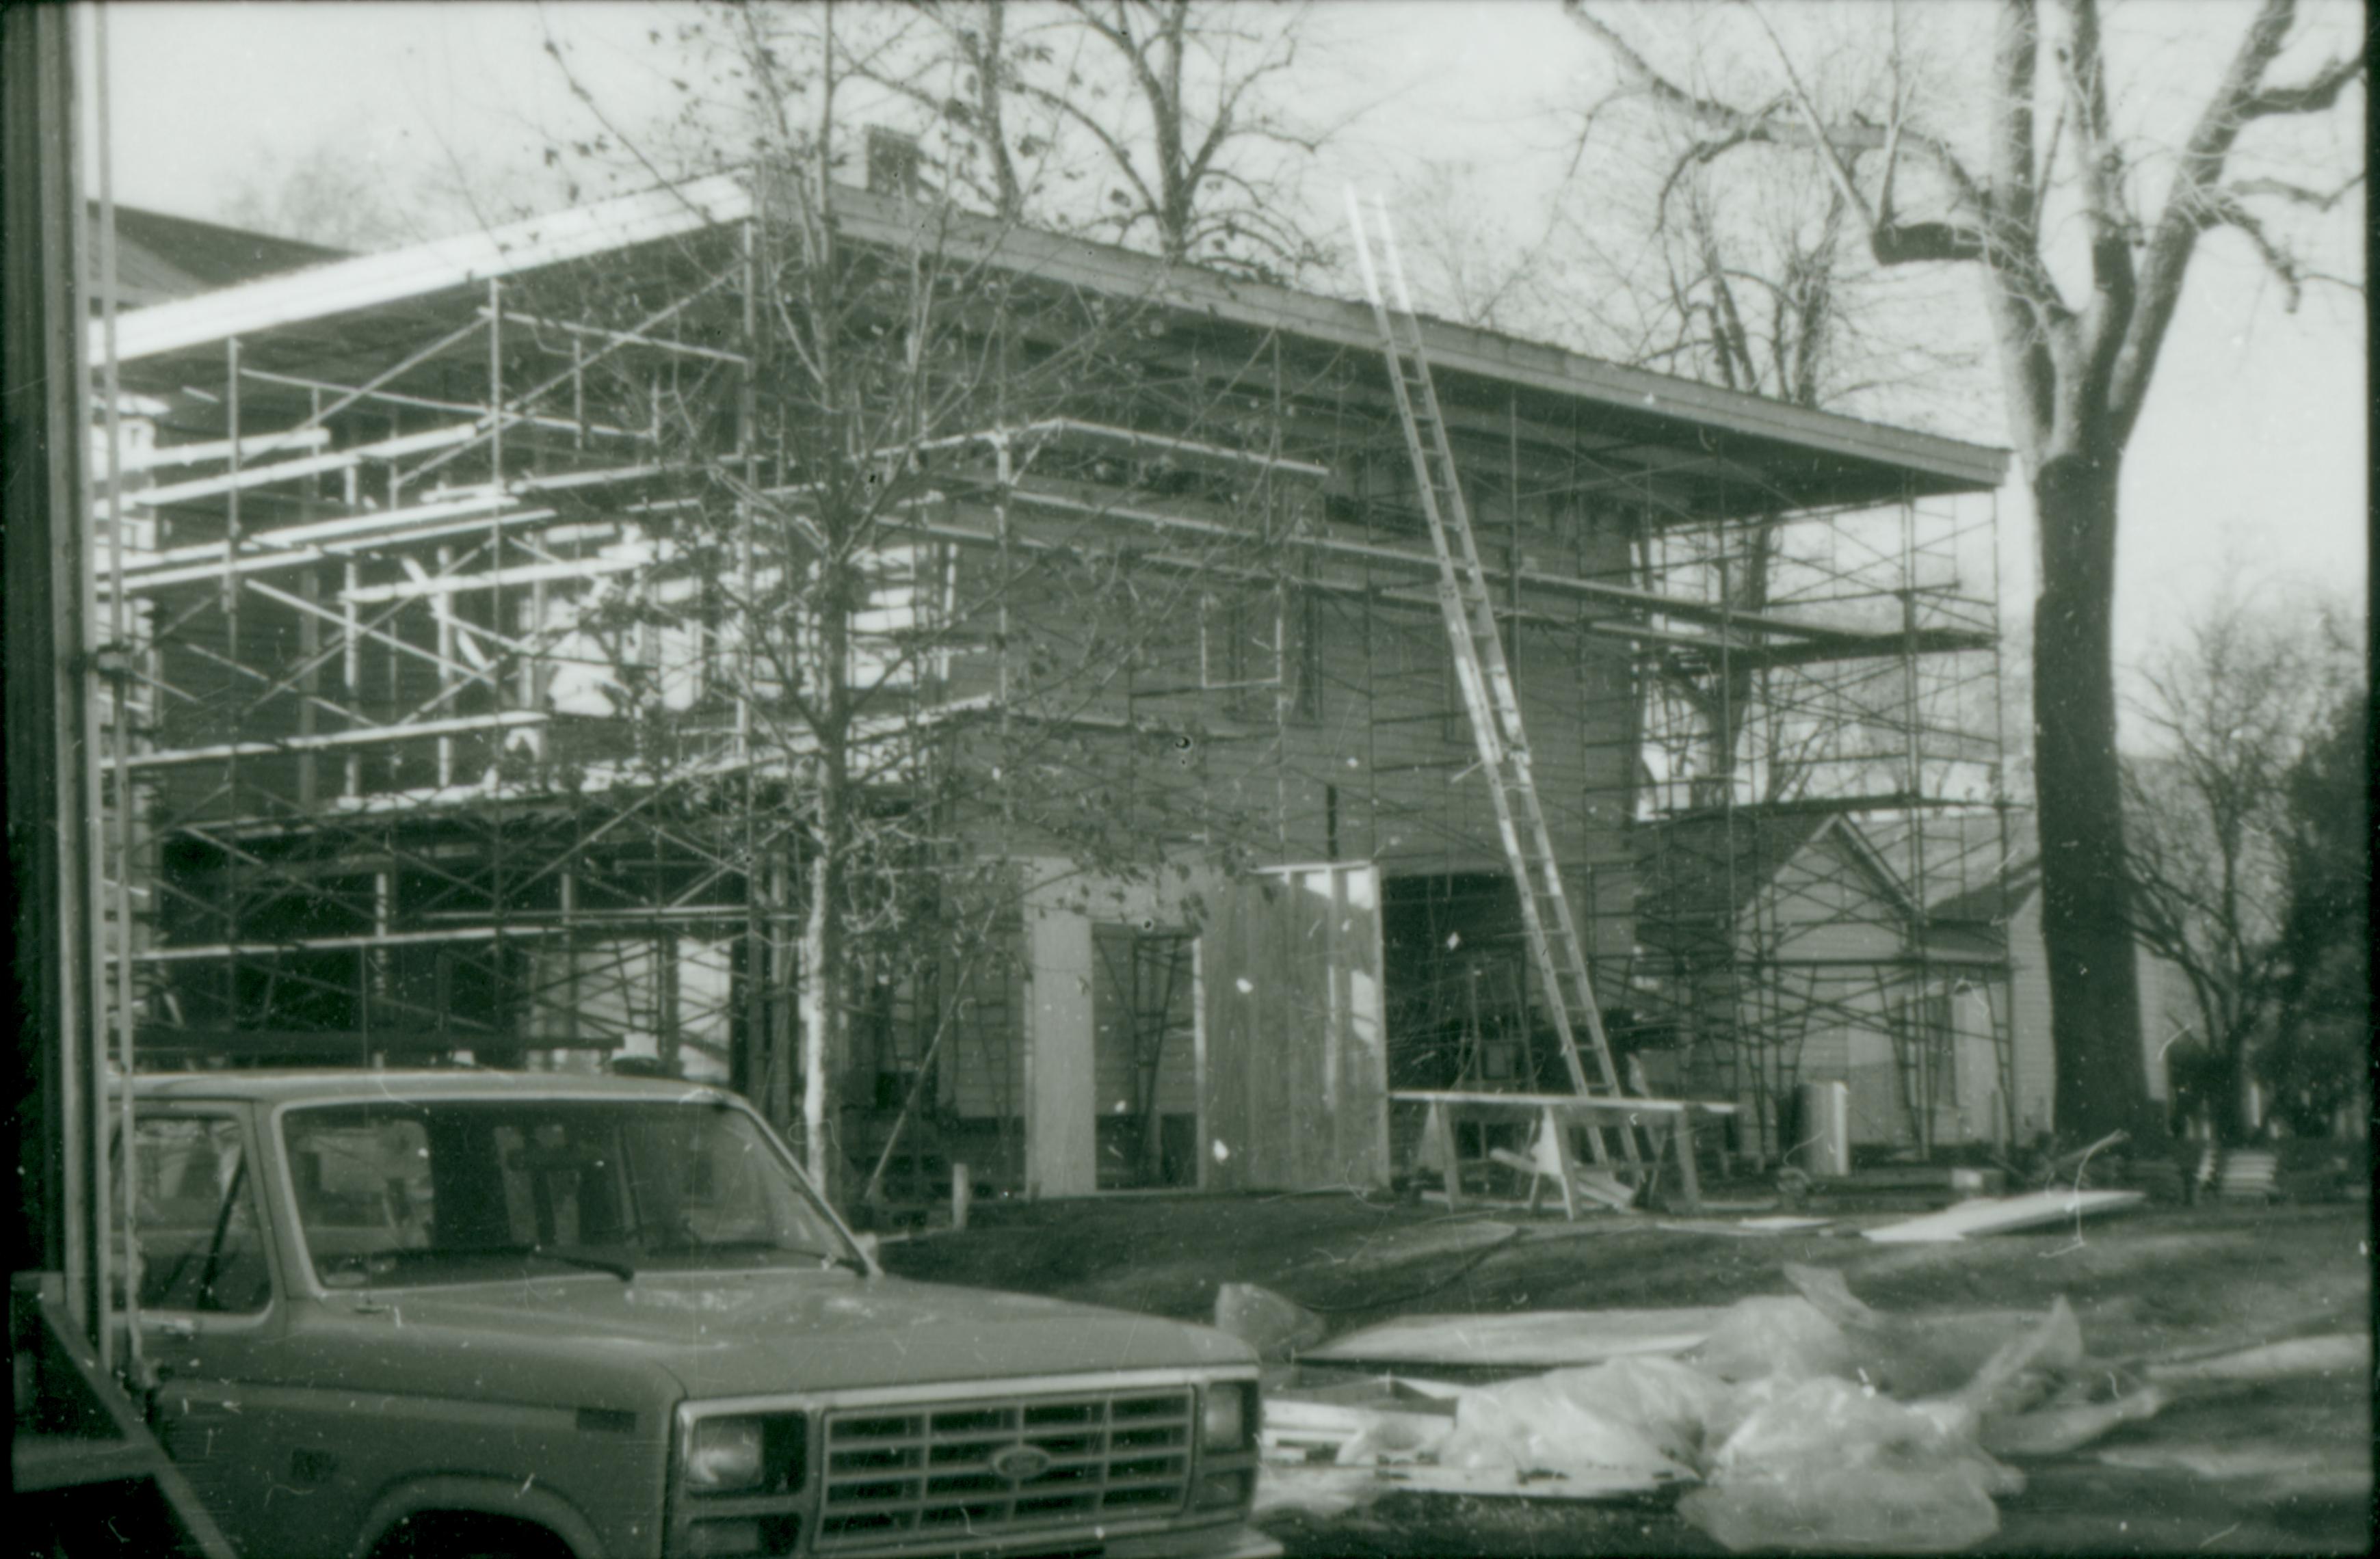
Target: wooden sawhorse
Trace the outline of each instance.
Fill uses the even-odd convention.
[[[1532,1174],[1530,1206],[1534,1211],[1547,1178],[1555,1181],[1568,1218],[1577,1217],[1580,1168],[1569,1146],[1569,1128],[1579,1124],[1646,1128],[1655,1154],[1645,1166],[1648,1173],[1658,1165],[1662,1142],[1669,1142],[1679,1168],[1682,1212],[1700,1211],[1700,1185],[1692,1139],[1696,1116],[1722,1117],[1736,1113],[1732,1103],[1639,1098],[1627,1096],[1587,1098],[1571,1094],[1506,1094],[1440,1090],[1393,1091],[1391,1100],[1427,1106],[1419,1162],[1435,1162],[1442,1176],[1451,1210],[1461,1203],[1455,1124],[1459,1114],[1485,1110],[1525,1111],[1536,1117],[1536,1139],[1527,1160],[1510,1154],[1502,1159]]]

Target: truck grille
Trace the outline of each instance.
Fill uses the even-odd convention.
[[[1189,1480],[1195,1403],[1191,1389],[1178,1387],[841,1409],[826,1417],[820,1548],[844,1550],[942,1536],[965,1539],[1122,1517],[1168,1514],[1183,1508]]]

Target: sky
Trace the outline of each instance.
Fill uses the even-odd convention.
[[[242,187],[319,144],[336,144],[393,178],[450,163],[486,173],[535,167],[550,130],[584,121],[542,47],[549,34],[564,39],[598,96],[626,104],[662,91],[665,68],[647,29],[670,26],[666,8],[625,1],[589,6],[371,4],[189,4],[111,6],[107,29],[110,172],[118,201],[194,217],[221,217]],[[2220,233],[2203,245],[2126,466],[2119,550],[2118,660],[2136,664],[2190,613],[2228,591],[2288,603],[2319,591],[2361,605],[2368,574],[2366,323],[2361,296],[2315,285],[2294,314],[2245,246]],[[1454,164],[1463,178],[1524,204],[1537,198],[1522,167],[1543,169],[1561,140],[1543,111],[1583,100],[1603,69],[1597,49],[1548,0],[1342,0],[1318,13],[1328,45],[1317,91],[1373,109],[1331,153],[1325,177],[1378,178],[1425,157]],[[2196,82],[2218,68],[2250,12],[2235,0],[2135,0],[2108,11],[2118,92],[2157,88],[2166,72]],[[2021,615],[2034,590],[2030,515],[2019,483],[1999,500],[2003,609]],[[1665,8],[1618,4],[1613,19],[1658,42],[1671,20]],[[2353,9],[2322,0],[2310,10],[2354,44]],[[1981,310],[1976,282],[1960,277],[1945,289],[1946,306]],[[1996,446],[2009,441],[1994,417],[1958,434]],[[2351,147],[2360,97],[2351,94],[2335,136]],[[2350,237],[2340,248],[2360,280],[2361,252]]]

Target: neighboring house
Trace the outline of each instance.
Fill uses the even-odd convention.
[[[816,755],[760,737],[787,692],[717,672],[747,640],[732,604],[698,619],[672,518],[722,501],[719,461],[691,475],[682,428],[729,452],[769,404],[760,260],[774,230],[768,180],[726,175],[436,243],[322,263],[124,313],[118,369],[154,445],[127,504],[134,732],[135,1027],[151,1050],[188,1057],[454,1055],[547,1065],[609,1052],[735,1082],[782,1123],[793,1113],[808,846],[792,817]],[[999,1183],[1049,1195],[1126,1185],[1329,1186],[1384,1179],[1390,1051],[1384,1015],[1512,925],[1496,820],[1455,690],[1432,551],[1367,308],[854,189],[837,193],[841,239],[873,265],[940,246],[1002,286],[961,296],[935,432],[881,471],[906,496],[871,543],[868,598],[851,604],[851,687],[907,745],[870,773],[863,804],[928,816],[948,862],[1002,873],[1014,890],[989,962],[919,956],[874,973],[832,1102],[839,1146],[862,1169],[915,1084],[937,1150]],[[1634,561],[1646,537],[1991,490],[2002,452],[1772,403],[1433,320],[1426,332],[1505,622],[1552,837],[1599,968],[1624,968],[1635,938],[1631,856],[1641,641],[1687,659],[1899,657],[1912,634],[1646,591]],[[800,517],[808,475],[742,445],[735,501]],[[1113,871],[1078,846],[1073,818],[1160,852],[1165,870]],[[190,224],[189,277],[225,255],[293,259]],[[1823,1066],[1878,1066],[1848,1019],[1816,1036]],[[1063,376],[982,367],[1065,358],[1066,329],[1099,336]],[[853,352],[896,350],[882,321],[853,325]],[[1431,937],[1384,958],[1383,921]],[[1847,828],[1815,847],[1856,852]]]
[[[1933,946],[1903,879],[1852,815],[1808,803],[1754,807],[1650,825],[1640,830],[1635,996],[1644,1013],[1666,1013],[1680,1085],[1691,1093],[1737,1099],[1742,1142],[1767,1159],[1792,1146],[1794,1089],[1813,1082],[1847,1083],[1852,1146],[1925,1150],[1995,1139],[2006,1093],[2001,1034],[1984,995],[2000,962],[1997,949]]]
[[[2013,1129],[2022,1142],[2056,1130],[2055,1073],[2048,973],[2043,939],[2040,861],[2029,816],[2012,828],[2018,855],[1996,879],[1962,894],[1938,901],[1929,913],[1934,945],[1946,954],[1963,953],[2005,961],[1990,1001],[2005,1017],[2012,1077]],[[2142,1038],[2150,1097],[2164,1104],[2172,1099],[2168,1051],[2195,1034],[2199,1021],[2187,978],[2179,967],[2136,946],[2133,958],[2140,989]]]
[[[117,306],[130,309],[347,258],[347,251],[119,204],[114,211]],[[94,283],[90,295],[94,313],[103,306],[97,202],[88,208],[91,227],[87,249]]]

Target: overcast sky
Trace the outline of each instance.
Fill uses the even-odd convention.
[[[655,90],[662,63],[645,40],[654,8],[631,3],[540,8],[533,5],[188,4],[113,6],[109,27],[114,188],[119,201],[190,216],[219,217],[246,180],[321,143],[336,143],[395,177],[455,159],[479,175],[536,165],[546,134],[577,112],[541,48],[549,27],[575,44],[575,57],[600,90],[625,103]],[[2221,234],[2204,245],[2126,469],[2118,621],[2119,659],[2139,659],[2163,624],[2228,585],[2280,597],[2320,588],[2361,601],[2367,570],[2365,318],[2360,299],[2317,285],[2293,316],[2244,246]],[[1481,180],[1507,179],[1550,140],[1537,109],[1585,93],[1603,67],[1593,44],[1563,19],[1554,0],[1375,0],[1324,6],[1340,88],[1395,100],[1338,153],[1350,171],[1368,175],[1423,156],[1474,164]],[[2249,12],[2230,0],[2138,0],[2110,10],[2118,84],[2218,68]],[[2001,500],[2003,603],[2021,611],[2032,595],[2032,546],[2022,490],[2014,487]],[[2354,46],[2354,9],[2332,0],[2325,22]],[[2004,430],[1988,417],[1961,436],[2004,445]],[[1972,277],[1944,295],[1960,308],[1981,308]],[[1621,6],[1621,21],[1658,30],[1661,12]],[[2338,115],[2340,146],[2357,139],[2352,108]],[[2360,278],[2361,250],[2350,241],[2340,250]]]

